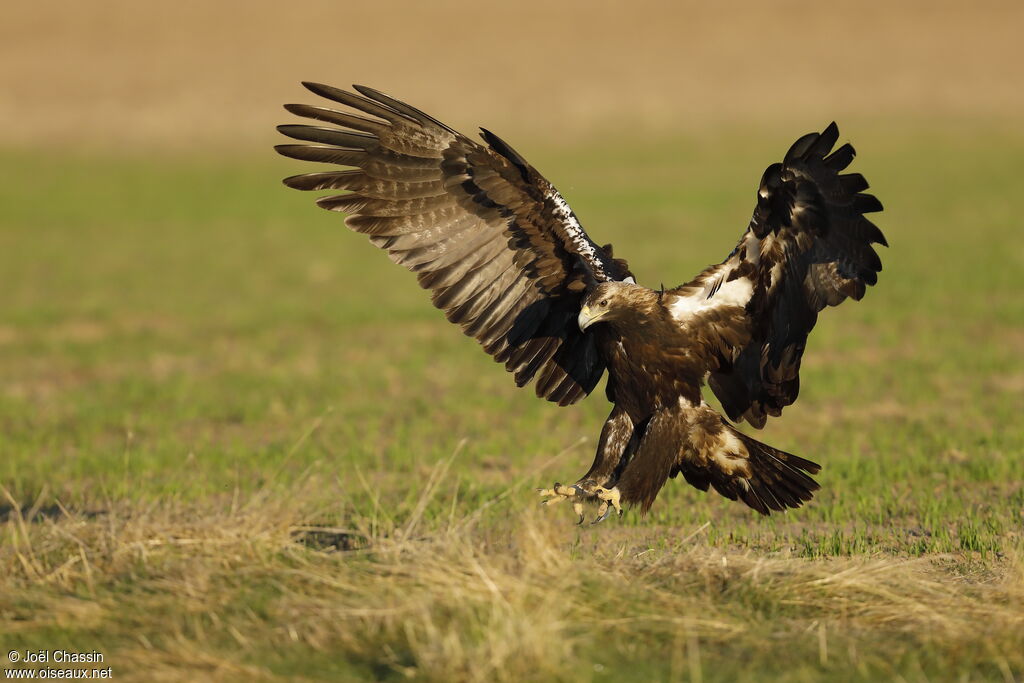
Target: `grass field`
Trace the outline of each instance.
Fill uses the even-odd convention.
[[[99,650],[120,680],[704,680],[1020,680],[1024,675],[1024,246],[1018,233],[1024,136],[1009,127],[846,126],[861,155],[855,163],[887,207],[878,220],[890,242],[879,284],[864,300],[823,314],[804,359],[801,400],[762,433],[766,442],[822,463],[821,490],[808,507],[766,519],[735,503],[671,481],[646,519],[632,513],[594,528],[575,527],[568,509],[539,509],[533,488],[573,479],[587,468],[607,406],[599,395],[569,410],[539,402],[443,320],[411,278],[305,197],[278,184],[297,165],[270,155],[233,158],[92,156],[8,151],[0,154],[0,579],[0,645],[7,649]],[[568,147],[517,145],[565,194],[597,241],[613,241],[645,285],[676,284],[727,253],[749,218],[759,173],[804,129],[766,127],[610,147],[595,140]]]

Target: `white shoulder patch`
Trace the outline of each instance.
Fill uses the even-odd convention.
[[[678,297],[668,305],[670,313],[677,321],[682,321],[702,311],[708,310],[722,306],[733,306],[744,307],[749,301],[753,293],[753,282],[745,276],[722,284],[709,299],[703,290],[684,296]]]

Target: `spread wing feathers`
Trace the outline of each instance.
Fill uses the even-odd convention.
[[[704,407],[687,415],[688,439],[670,476],[674,477],[680,472],[689,484],[703,491],[712,487],[720,494],[732,500],[740,500],[763,515],[798,507],[812,498],[819,485],[807,474],[820,472],[820,466],[813,462],[776,449],[752,438],[735,429],[710,408]]]
[[[839,132],[834,122],[822,132],[805,135],[795,142],[781,162],[769,166],[763,175],[750,225],[729,257],[676,290],[676,309],[706,324],[700,328],[710,370],[709,383],[731,420],[745,419],[756,428],[763,427],[768,415],[775,416],[796,400],[799,389],[799,367],[808,336],[824,306],[836,306],[847,298],[862,299],[867,286],[875,284],[882,265],[872,244],[887,245],[884,235],[864,214],[881,211],[883,205],[872,195],[864,193],[869,183],[858,173],[841,174],[855,157],[854,147],[845,143],[833,151]]]
[[[535,379],[537,395],[566,406],[592,391],[604,369],[593,335],[583,335],[575,325],[581,296],[589,285],[600,282],[630,277],[626,264],[592,242],[557,190],[500,138],[485,130],[482,135],[487,147],[473,141],[417,109],[370,88],[355,86],[360,95],[324,85],[305,83],[310,91],[353,109],[359,114],[319,106],[285,105],[291,113],[324,122],[331,126],[280,125],[281,133],[309,144],[284,144],[275,148],[286,157],[354,168],[302,174],[285,179],[285,185],[302,190],[346,190],[317,200],[324,209],[348,213],[346,224],[389,254],[391,260],[416,273],[421,286],[432,291],[433,304],[514,374],[519,387]]]

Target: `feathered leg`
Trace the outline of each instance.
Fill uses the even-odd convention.
[[[604,486],[617,477],[635,451],[639,438],[636,432],[636,426],[624,409],[614,405],[602,429],[594,461],[589,471],[577,481],[577,485],[591,494],[596,487]]]
[[[635,455],[626,466],[614,488],[601,490],[598,495],[621,512],[621,504],[640,504],[642,513],[646,513],[669,477],[686,436],[686,424],[679,408],[661,408],[651,417],[637,446]]]
[[[573,507],[579,518],[579,523],[583,522],[582,503],[587,500],[602,500],[598,515],[600,520],[607,516],[609,501],[602,499],[599,494],[611,482],[616,478],[635,451],[639,439],[634,423],[623,409],[616,405],[612,409],[602,430],[594,461],[589,471],[572,486],[567,486],[557,483],[550,489],[537,489],[540,495],[548,497],[541,505],[551,505],[567,498],[573,500]]]

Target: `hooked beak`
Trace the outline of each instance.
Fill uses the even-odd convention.
[[[603,316],[604,311],[593,312],[588,306],[583,306],[578,316],[578,325],[580,330],[584,331]]]

